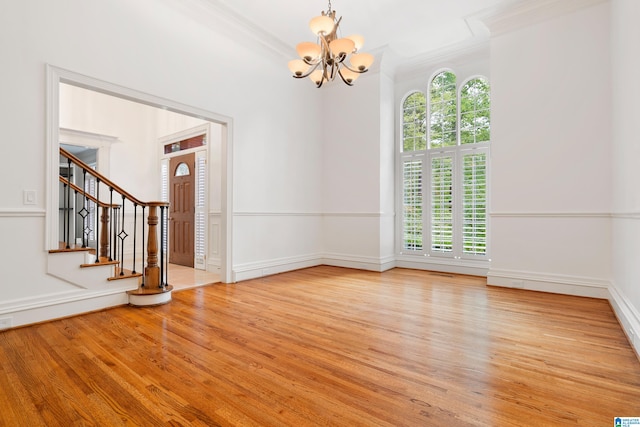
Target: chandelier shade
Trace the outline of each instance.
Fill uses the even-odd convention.
[[[344,68],[340,70],[340,71],[342,79],[348,84],[352,84],[359,76],[360,74],[351,70],[347,68]]]
[[[354,43],[354,47],[355,51],[359,50],[363,46],[364,42],[364,37],[361,35],[357,34],[353,34],[348,36],[345,38],[351,39]]]
[[[317,44],[310,42],[302,42],[297,45],[296,50],[299,56],[304,60],[308,62],[315,61],[319,59],[322,53],[322,47]]]
[[[341,38],[331,41],[329,45],[330,50],[334,57],[346,56],[348,54],[353,52],[355,47],[354,43],[351,39],[345,38]]]
[[[364,37],[358,34],[341,37],[337,35],[342,18],[336,19],[336,13],[331,6],[331,1],[329,1],[327,11],[322,11],[320,16],[314,17],[309,23],[309,28],[317,38],[317,42],[301,42],[295,47],[299,58],[288,62],[288,66],[294,78],[300,78],[309,77],[319,89],[326,82],[332,82],[338,75],[344,83],[351,86],[360,75],[368,70],[375,60],[373,55],[359,52],[364,43]]]
[[[331,33],[335,27],[334,20],[328,16],[322,15],[312,19],[309,24],[309,26],[313,34],[319,36],[323,35],[327,35]]]
[[[374,59],[373,55],[366,53],[356,53],[350,56],[350,60],[351,66],[359,71],[367,70],[373,63]]]
[[[302,60],[298,59],[290,61],[289,60],[288,67],[293,74],[297,77],[301,77],[306,71],[309,67],[309,65]]]

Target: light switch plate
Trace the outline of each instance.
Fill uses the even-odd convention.
[[[36,191],[34,190],[24,190],[23,193],[23,204],[26,205],[35,205],[37,204],[36,195]]]

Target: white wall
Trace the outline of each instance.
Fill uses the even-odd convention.
[[[313,160],[321,157],[321,136],[317,119],[320,114],[316,91],[292,80],[286,68],[286,60],[267,50],[250,50],[246,47],[254,43],[207,9],[206,2],[186,1],[202,9],[187,15],[184,1],[164,0],[113,0],[106,2],[29,0],[0,3],[0,57],[5,58],[2,65],[0,109],[3,119],[3,135],[2,154],[5,159],[28,159],[28,163],[8,160],[0,172],[2,182],[14,184],[0,186],[0,229],[4,241],[20,241],[19,248],[7,246],[0,250],[4,277],[0,285],[1,315],[10,315],[14,302],[23,299],[31,301],[67,291],[71,287],[46,275],[47,254],[43,229],[46,181],[45,65],[49,64],[118,85],[233,118],[234,125],[230,143],[233,151],[234,212],[239,212],[234,222],[234,265],[267,263],[271,260],[294,255],[321,252],[319,233],[321,219],[314,217],[302,217],[304,224],[290,222],[287,217],[267,214],[319,212],[321,208],[321,164]],[[35,205],[23,205],[23,190],[35,190],[37,198]],[[268,251],[278,239],[274,251]]]
[[[518,287],[591,296],[606,297],[611,274],[610,250],[611,246],[610,216],[611,208],[611,112],[609,46],[609,4],[602,4],[494,37],[491,43],[492,117],[491,219],[492,223],[491,242],[492,263],[489,275],[489,284]]]
[[[640,157],[640,142],[638,130],[638,117],[640,117],[640,105],[637,101],[640,97],[640,87],[637,83],[640,72],[640,58],[638,54],[640,3],[634,0],[613,0],[612,5],[611,26],[612,30],[611,56],[613,77],[612,81],[613,101],[612,105],[613,119],[613,230],[612,244],[613,282],[611,289],[611,301],[625,330],[637,353],[640,354],[640,261],[640,247],[637,243],[640,239],[640,192],[637,185],[640,180],[640,169],[637,164]]]
[[[362,75],[351,88],[339,82],[323,89],[324,123],[324,147],[323,168],[325,186],[323,192],[324,225],[323,229],[325,257],[324,263],[374,270],[386,270],[393,264],[393,215],[393,111],[389,109],[393,98],[390,79],[376,70]]]

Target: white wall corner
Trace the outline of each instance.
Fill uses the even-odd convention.
[[[383,272],[396,267],[395,260],[395,256],[377,257],[370,257],[356,256],[344,254],[332,253],[325,253],[322,258],[322,264],[325,265],[370,271]]]
[[[317,266],[322,264],[322,259],[320,254],[312,254],[305,256],[300,256],[275,259],[252,263],[239,264],[234,266],[232,270],[232,279],[233,283],[267,276],[295,270]]]
[[[233,281],[237,282],[306,268],[324,265],[380,272],[386,271],[396,267],[394,255],[379,258],[373,257],[355,257],[350,255],[331,253],[333,254],[314,254],[305,256],[276,259],[253,263],[242,264],[234,266],[233,271]]]
[[[637,309],[630,304],[629,301],[613,283],[609,287],[609,301],[614,312],[631,346],[634,350],[640,360],[640,314]]]

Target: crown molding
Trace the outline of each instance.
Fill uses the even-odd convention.
[[[232,29],[233,39],[244,44],[248,47],[255,50],[257,44],[261,45],[268,52],[279,58],[289,59],[295,55],[295,49],[265,30],[255,23],[228,6],[217,0],[180,0],[180,3],[173,3],[175,7],[179,7],[181,11],[200,23],[206,27],[213,28],[218,32],[225,34],[230,34]]]
[[[395,71],[395,77],[399,79],[408,80],[419,77],[424,77],[426,70],[434,66],[438,66],[447,65],[452,67],[478,60],[488,59],[490,55],[490,47],[488,39],[472,39],[452,46],[448,46],[428,53],[411,58],[395,58],[396,64],[393,68]]]
[[[87,141],[91,141],[97,144],[106,143],[112,143],[119,142],[119,138],[115,136],[101,134],[80,130],[68,128],[62,128],[62,126],[59,130],[59,135],[62,143],[71,142],[75,142],[86,143]]]
[[[506,33],[545,21],[552,18],[568,14],[589,7],[602,3],[609,2],[608,0],[518,0],[513,3],[486,9],[473,16],[473,18],[477,19],[484,23],[488,28],[492,36],[500,35]]]

